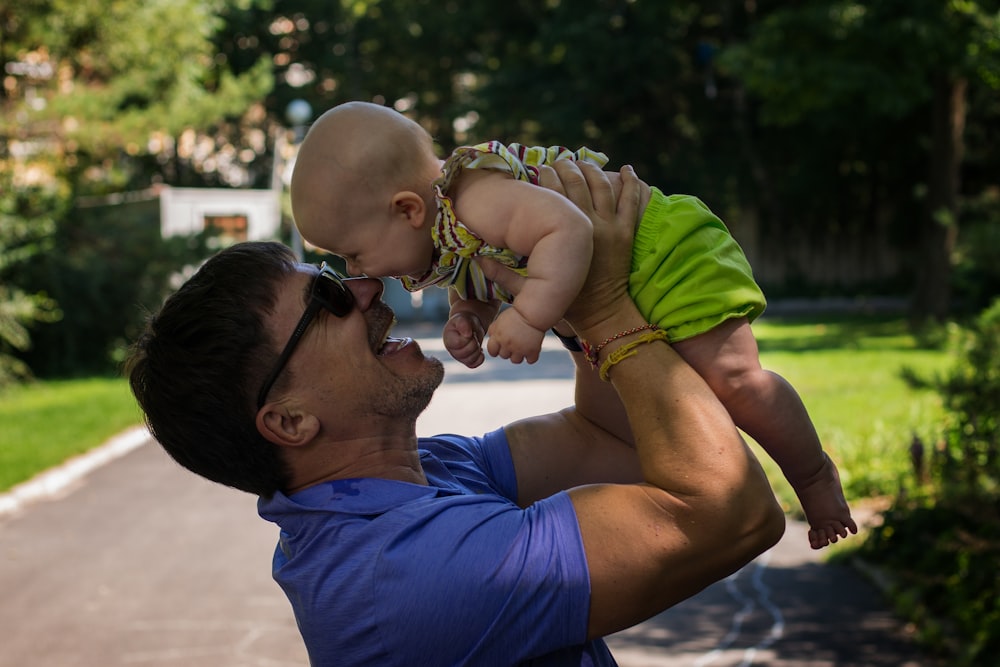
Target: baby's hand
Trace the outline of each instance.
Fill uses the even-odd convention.
[[[453,358],[462,363],[469,368],[475,368],[482,364],[485,358],[482,349],[481,342],[486,334],[478,317],[470,313],[460,312],[449,318],[443,331],[443,341],[446,348]]]
[[[496,318],[489,328],[488,352],[492,356],[508,359],[514,363],[520,363],[526,360],[530,365],[538,360],[541,347],[545,332],[539,330],[530,325],[514,308],[507,308]]]

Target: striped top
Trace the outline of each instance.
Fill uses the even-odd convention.
[[[510,303],[513,296],[487,279],[473,258],[484,257],[492,259],[522,274],[526,273],[527,257],[517,255],[508,249],[495,247],[487,243],[457,219],[449,192],[455,180],[464,169],[491,169],[508,172],[516,179],[538,185],[538,166],[549,165],[558,160],[567,159],[587,161],[602,167],[608,162],[607,155],[583,147],[574,152],[562,146],[541,147],[516,144],[504,145],[496,140],[456,149],[444,163],[441,174],[433,183],[438,209],[432,231],[437,257],[433,266],[420,278],[402,277],[403,286],[410,291],[417,291],[430,286],[453,287],[463,299],[473,298],[486,301],[497,297]]]

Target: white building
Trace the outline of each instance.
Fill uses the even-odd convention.
[[[186,235],[198,233],[211,226],[218,227],[231,241],[278,239],[281,222],[279,192],[271,189],[234,189],[178,188],[164,186],[160,191],[160,217],[161,233],[164,238],[177,235]]]

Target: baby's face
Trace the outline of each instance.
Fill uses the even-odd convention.
[[[345,230],[331,239],[329,250],[345,259],[347,272],[353,276],[385,277],[422,276],[431,266],[433,248],[429,231],[414,228],[396,221],[370,219],[366,221],[344,226]]]

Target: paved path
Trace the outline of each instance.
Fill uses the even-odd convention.
[[[255,498],[205,481],[178,468],[155,444],[119,445],[111,457],[103,449],[99,467],[76,461],[68,473],[50,475],[40,493],[36,483],[0,500],[0,667],[303,667],[308,664],[288,604],[268,573],[277,529],[256,517]],[[652,620],[608,640],[622,667],[729,666],[816,667],[926,667],[873,588],[852,569],[825,565],[805,544],[805,527],[792,523],[781,544],[736,575]],[[445,431],[483,432],[498,422],[486,404],[507,420],[566,405],[571,398],[571,364],[558,347],[546,348],[538,365],[517,367],[493,361],[473,372],[449,363],[447,381],[417,426],[421,434]],[[467,407],[457,419],[447,407],[460,399]],[[432,337],[424,349],[437,347]]]

